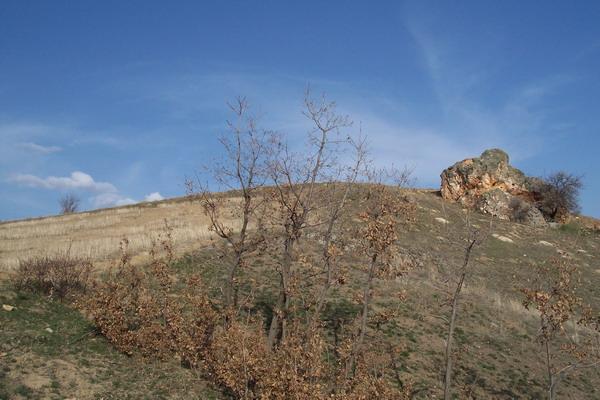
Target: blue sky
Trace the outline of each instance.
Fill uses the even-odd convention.
[[[438,187],[440,170],[459,160],[480,154],[485,148],[500,147],[509,152],[513,164],[531,175],[542,175],[561,169],[585,176],[581,200],[585,214],[600,217],[600,131],[600,2],[560,2],[484,1],[462,2],[241,1],[139,2],[131,1],[1,1],[0,8],[0,220],[56,214],[59,196],[71,191],[79,195],[84,209],[183,195],[184,179],[219,154],[217,136],[225,130],[226,102],[238,95],[247,96],[263,125],[301,139],[307,125],[299,111],[306,85],[336,101],[368,135],[376,163],[412,166],[419,186]]]

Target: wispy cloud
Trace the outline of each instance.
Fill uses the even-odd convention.
[[[79,135],[68,144],[72,146],[90,145],[95,146],[97,145],[111,147],[118,149],[123,149],[126,145],[125,141],[105,134],[97,133],[88,133]]]
[[[62,148],[58,146],[44,146],[36,143],[30,142],[24,142],[18,144],[18,147],[33,152],[44,154],[56,153],[62,150]]]
[[[437,29],[440,21],[436,21],[435,17],[410,15],[406,17],[405,24],[421,54],[423,69],[428,76],[441,113],[441,122],[439,126],[445,127],[442,136],[456,143],[466,143],[481,150],[485,147],[503,147],[516,161],[532,157],[543,151],[545,146],[549,145],[548,130],[568,125],[568,121],[554,121],[551,113],[544,107],[546,100],[557,93],[561,86],[573,80],[571,76],[561,75],[541,77],[533,81],[511,85],[501,84],[499,80],[502,75],[496,70],[498,64],[506,62],[492,42],[484,49],[465,49],[468,44]],[[488,91],[495,87],[493,95]],[[465,51],[470,55],[464,58]]]
[[[411,169],[417,185],[430,187],[438,185],[440,172],[453,163],[470,155],[478,155],[481,150],[473,143],[452,140],[445,132],[411,122],[398,120],[392,116],[357,110],[351,113],[354,119],[362,125],[363,133],[368,135],[370,151],[374,164],[383,167],[393,165],[400,167],[407,167]]]
[[[411,21],[408,28],[422,54],[424,70],[429,77],[438,105],[431,104],[433,119],[428,120],[418,116],[421,110],[406,99],[372,92],[361,92],[354,85],[342,85],[337,82],[322,82],[318,79],[278,76],[266,76],[254,73],[224,72],[218,75],[193,75],[144,85],[138,82],[146,100],[161,102],[167,112],[173,112],[177,119],[187,119],[199,114],[207,119],[197,121],[209,131],[218,132],[223,129],[215,115],[227,117],[225,101],[236,95],[247,95],[264,126],[286,134],[295,145],[300,145],[309,127],[308,122],[301,114],[303,89],[312,81],[315,95],[325,92],[340,105],[340,111],[347,112],[369,137],[378,161],[413,166],[419,182],[436,186],[440,171],[455,161],[471,156],[477,156],[488,147],[500,147],[506,150],[514,160],[523,160],[538,154],[549,141],[539,139],[546,134],[549,125],[547,111],[540,105],[551,96],[567,77],[552,77],[508,90],[491,99],[483,88],[490,87],[494,72],[486,70],[487,60],[474,59],[463,60],[456,54],[458,45],[449,38],[440,39],[417,21]],[[554,122],[553,127],[565,126]]]
[[[64,131],[59,127],[28,121],[8,121],[0,118],[0,139],[3,143],[0,147],[0,173],[7,173],[6,168],[11,168],[17,165],[21,165],[26,164],[30,165],[43,163],[43,159],[38,156],[41,154],[47,154],[60,151],[61,139],[63,137]],[[54,146],[43,146],[38,143],[47,141],[52,140]]]
[[[103,193],[99,195],[95,196],[90,199],[94,207],[99,208],[121,206],[139,203],[140,201],[134,199],[120,194],[110,192],[112,193]],[[151,202],[164,200],[164,197],[158,192],[152,192],[144,197],[143,201],[147,202]]]
[[[15,148],[31,153],[46,154],[58,152],[70,147],[86,145],[105,146],[122,149],[126,144],[124,137],[128,136],[130,132],[125,129],[116,129],[119,138],[98,129],[84,129],[74,123],[68,124],[30,120],[0,120],[0,137],[4,143],[0,150],[0,155],[11,156]],[[43,145],[39,142],[47,142],[52,141],[54,145]],[[4,160],[0,159],[0,164]]]
[[[33,122],[23,121],[13,122],[15,121],[0,121],[0,137],[6,138],[31,137],[36,137],[41,136],[47,133],[56,133],[54,129],[47,125]]]
[[[399,100],[374,93],[358,93],[347,86],[334,82],[280,76],[276,83],[272,77],[251,74],[233,73],[228,79],[224,73],[217,78],[213,76],[190,76],[184,81],[169,81],[167,87],[159,90],[156,86],[152,86],[156,97],[181,113],[188,115],[200,105],[226,111],[225,101],[236,95],[248,95],[254,113],[259,116],[259,123],[265,128],[275,130],[286,135],[292,147],[301,146],[306,140],[306,134],[311,128],[310,122],[302,114],[302,97],[307,84],[311,84],[313,97],[326,93],[327,100],[334,100],[338,105],[338,112],[348,114],[355,124],[347,133],[357,133],[360,125],[364,134],[368,136],[375,163],[382,166],[391,164],[413,167],[418,184],[436,185],[441,170],[459,159],[480,154],[481,150],[474,142],[455,141],[450,136],[450,131],[440,131],[435,127],[415,121],[409,108]],[[214,85],[213,78],[218,82],[228,82],[224,89],[202,90],[209,84]],[[213,129],[217,132],[223,129],[224,123]],[[215,101],[216,97],[224,100],[221,104]]]

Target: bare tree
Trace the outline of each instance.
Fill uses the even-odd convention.
[[[257,127],[256,119],[250,114],[248,102],[245,98],[239,98],[228,106],[236,118],[232,121],[227,121],[228,133],[221,136],[219,140],[225,151],[225,159],[209,168],[213,178],[221,190],[232,190],[240,194],[241,200],[228,199],[226,195],[209,191],[202,183],[189,180],[186,183],[188,194],[198,195],[205,214],[210,219],[210,229],[228,244],[227,250],[230,259],[224,291],[224,299],[226,307],[236,307],[238,303],[238,286],[237,277],[240,269],[246,266],[246,256],[257,249],[263,240],[257,227],[260,223],[260,217],[256,212],[265,201],[260,189],[264,186],[267,149],[270,142],[270,132]],[[250,224],[255,224],[253,232],[250,231]]]
[[[295,274],[293,270],[295,247],[304,230],[311,225],[311,220],[322,200],[319,193],[323,183],[329,181],[331,171],[336,164],[336,151],[341,143],[348,143],[348,138],[339,138],[340,130],[350,126],[351,122],[347,116],[337,114],[335,103],[326,101],[324,95],[318,102],[312,99],[308,89],[304,101],[304,114],[314,127],[309,133],[309,148],[306,157],[292,152],[285,143],[279,142],[273,150],[270,173],[274,186],[274,197],[279,210],[281,230],[281,255],[278,268],[279,280],[279,294],[270,324],[268,340],[269,348],[273,347],[279,339],[285,338],[287,321],[292,301],[293,281]],[[332,224],[338,218],[334,216]]]
[[[470,222],[470,216],[468,213],[465,218],[466,233],[464,249],[464,259],[461,267],[457,272],[457,278],[456,285],[453,290],[448,301],[450,308],[450,317],[448,321],[448,328],[446,340],[445,355],[444,393],[444,399],[447,400],[451,399],[452,374],[453,364],[453,353],[454,334],[459,308],[459,302],[461,293],[466,279],[469,275],[471,271],[471,267],[470,263],[472,253],[475,247],[481,244],[485,238],[485,235],[473,228]]]
[[[323,283],[320,286],[317,294],[314,308],[310,322],[312,326],[319,321],[320,315],[326,303],[331,290],[336,284],[344,280],[337,266],[337,260],[341,252],[339,244],[335,237],[336,232],[340,230],[341,224],[341,220],[345,211],[351,192],[354,188],[358,178],[367,162],[366,157],[366,147],[365,140],[361,138],[357,142],[351,141],[355,156],[354,164],[348,167],[344,181],[340,182],[328,182],[329,187],[327,191],[327,197],[330,201],[326,202],[323,223],[325,228],[321,236],[322,249],[320,262],[321,272],[325,275]]]
[[[579,370],[600,366],[600,317],[594,314],[589,306],[585,306],[576,292],[578,284],[576,267],[562,259],[555,259],[546,265],[538,266],[536,276],[529,287],[520,289],[525,296],[523,303],[526,309],[535,308],[539,314],[539,329],[537,339],[542,348],[547,374],[547,394],[549,400],[556,400],[558,384],[571,374]],[[569,321],[576,323],[578,327],[580,337],[576,340],[568,334],[567,325]],[[556,361],[558,352],[571,359],[562,365]],[[566,343],[558,343],[562,338]]]
[[[62,197],[59,200],[60,209],[62,214],[70,214],[78,211],[80,202],[79,198],[73,194],[67,194]]]
[[[146,355],[165,356],[174,352],[186,366],[196,369],[234,398],[362,399],[369,398],[409,399],[414,394],[410,380],[402,381],[394,354],[387,354],[387,347],[377,347],[386,312],[373,312],[375,280],[402,276],[413,264],[399,260],[397,240],[400,225],[416,212],[416,205],[383,178],[384,174],[366,174],[367,185],[358,185],[368,164],[364,138],[353,139],[347,133],[352,122],[336,112],[335,104],[323,99],[313,100],[307,92],[303,112],[311,125],[306,153],[294,153],[279,137],[258,128],[244,98],[229,106],[236,118],[228,123],[229,132],[220,139],[225,151],[223,160],[210,166],[212,179],[223,193],[208,190],[208,186],[198,180],[186,182],[191,201],[199,201],[225,262],[226,271],[222,286],[224,308],[205,286],[200,276],[192,276],[186,281],[172,281],[170,231],[155,240],[152,252],[152,268],[136,268],[124,250],[118,273],[112,274],[91,299],[95,320],[107,338],[128,353],[140,350]],[[362,307],[358,312],[344,306],[342,321],[356,321],[355,329],[341,329],[342,343],[328,334],[323,314],[335,288],[357,278],[342,295],[358,293]],[[276,272],[276,301],[267,331],[255,294],[269,285],[262,282],[256,286],[251,278],[241,282],[243,269],[258,257]],[[398,386],[387,378],[388,355],[392,362]],[[344,265],[342,255],[360,256],[359,262]],[[404,181],[409,175],[404,171],[395,182]],[[115,317],[124,323],[114,325]]]
[[[399,226],[405,223],[413,221],[416,209],[415,204],[402,197],[393,187],[384,184],[383,179],[390,171],[376,171],[369,174],[369,183],[361,207],[362,211],[359,215],[361,226],[356,236],[359,243],[358,250],[366,258],[367,264],[363,270],[365,274],[362,283],[362,308],[360,312],[357,330],[345,368],[345,379],[347,383],[354,373],[355,365],[363,347],[367,330],[373,293],[373,283],[376,278],[397,278],[406,274],[413,265],[409,263],[394,263],[398,249],[397,243]],[[406,169],[400,174],[393,174],[395,180],[399,183],[406,182],[411,174]]]

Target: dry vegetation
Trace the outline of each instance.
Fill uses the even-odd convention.
[[[15,288],[19,291],[30,291],[43,294],[51,298],[62,300],[69,297],[73,297],[81,293],[85,293],[91,282],[91,275],[93,271],[93,265],[89,260],[81,258],[73,257],[68,252],[50,256],[36,257],[24,260],[20,260],[18,268],[12,276],[12,282]]]
[[[521,303],[524,297],[519,291],[529,279],[533,286],[537,274],[535,266],[556,256],[571,260],[578,268],[580,297],[598,307],[600,272],[600,237],[582,228],[554,229],[536,229],[523,225],[496,221],[492,232],[514,240],[511,244],[491,237],[473,252],[471,275],[461,293],[461,305],[455,334],[454,393],[460,398],[545,398],[546,376],[545,357],[536,339],[539,326],[539,317],[536,312],[526,310]],[[75,313],[36,298],[14,293],[5,286],[1,291],[2,303],[16,305],[15,311],[0,313],[3,328],[0,352],[8,353],[0,361],[9,370],[3,379],[9,394],[20,388],[34,398],[70,397],[83,398],[127,398],[150,397],[186,398],[187,393],[195,393],[203,399],[218,395],[206,387],[207,378],[199,379],[193,369],[179,368],[171,356],[156,362],[152,358],[140,359],[139,351],[133,350],[133,356],[123,358],[113,350]],[[372,361],[385,366],[395,365],[389,378],[396,382],[394,370],[399,372],[401,381],[410,379],[417,398],[438,398],[442,395],[443,357],[447,332],[446,316],[448,295],[452,288],[448,279],[463,262],[464,246],[457,238],[464,235],[464,214],[457,206],[445,204],[434,192],[409,191],[410,195],[418,207],[413,225],[401,234],[402,249],[399,258],[405,260],[417,259],[417,269],[399,280],[374,280],[373,317],[370,321],[368,346],[374,351]],[[175,290],[180,291],[192,275],[199,274],[203,289],[212,301],[219,301],[227,264],[221,246],[209,247],[200,244],[198,250],[174,261],[170,268]],[[254,304],[251,310],[268,312],[268,306],[276,300],[276,272],[271,269],[273,262],[267,254],[255,254],[239,276],[254,281],[251,285],[242,284],[242,300],[251,300]],[[329,340],[342,337],[360,310],[349,293],[342,294],[339,287],[334,289],[322,316]],[[597,397],[598,372],[592,369],[578,370],[558,386],[559,398],[593,399]],[[228,336],[219,340],[222,346],[233,349],[230,354],[243,354],[233,344],[255,349],[258,336],[244,331],[248,339],[236,340]],[[301,241],[301,247],[317,257],[321,247],[315,235],[308,233]],[[350,214],[353,225],[358,222],[358,196],[350,198]],[[570,320],[566,325],[566,332],[574,339],[583,329]],[[471,215],[472,225],[489,227],[489,219],[480,215]],[[336,259],[344,271],[355,256],[340,254]],[[59,367],[55,365],[60,358],[68,363],[67,374],[53,373]],[[560,367],[570,360],[558,352],[555,359]],[[361,288],[345,284],[344,288],[360,294]],[[148,263],[133,262],[140,270]],[[315,299],[312,291],[306,294],[307,299]],[[45,327],[51,327],[55,333],[45,332]],[[450,223],[441,223],[435,218],[443,218]],[[157,230],[165,230],[163,222]],[[130,373],[142,369],[140,375]],[[118,246],[113,253],[120,255]],[[557,345],[565,338],[559,336]]]
[[[151,247],[152,238],[162,231],[167,220],[172,232],[179,254],[198,247],[198,243],[207,242],[210,236],[208,220],[198,205],[198,201],[191,201],[186,198],[143,204],[110,209],[10,222],[0,223],[0,274],[13,270],[18,266],[19,260],[53,253],[70,251],[71,256],[88,258],[99,268],[107,267],[119,254],[119,243],[124,238],[128,238],[130,250],[137,260],[149,260],[148,252]]]
[[[312,126],[305,152],[293,153],[279,136],[258,128],[243,98],[232,106],[234,120],[229,122],[229,134],[222,139],[227,157],[212,170],[222,189],[237,189],[220,195],[189,183],[191,196],[186,199],[0,225],[0,247],[5,270],[17,269],[17,292],[7,285],[0,292],[2,300],[17,308],[1,312],[0,361],[5,364],[0,380],[7,388],[0,396],[104,398],[185,398],[184,385],[194,397],[254,399],[558,398],[594,399],[600,395],[598,369],[600,239],[597,233],[573,222],[562,229],[542,229],[490,219],[444,203],[435,192],[403,189],[407,174],[372,169],[362,139],[349,135],[350,120],[335,113],[335,104],[307,97],[304,112]],[[68,362],[99,370],[112,362],[121,376],[128,376],[131,393],[108,377],[102,390],[91,381],[68,384],[54,372],[47,384],[33,385],[26,376],[32,360],[54,361],[60,353],[83,358]],[[81,264],[81,256],[101,265],[93,284],[73,304],[88,320],[70,309],[46,300],[59,276]],[[148,378],[126,374],[124,365],[153,365],[153,379],[166,382],[160,391],[139,392]],[[69,256],[61,260],[48,254],[48,249],[70,248]],[[87,289],[87,274],[84,285],[73,279],[75,289]],[[23,288],[38,293],[24,295]]]

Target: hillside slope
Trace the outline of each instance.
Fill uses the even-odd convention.
[[[523,308],[519,290],[533,275],[533,266],[554,257],[568,260],[579,266],[582,285],[580,295],[595,307],[600,307],[600,235],[573,222],[560,228],[537,228],[495,220],[480,214],[471,214],[471,223],[490,234],[474,252],[473,274],[467,280],[459,314],[457,332],[456,391],[460,398],[535,399],[543,397],[545,379],[542,354],[535,340],[538,320],[536,314]],[[0,385],[5,384],[4,396],[18,398],[108,398],[107,393],[118,393],[121,398],[187,398],[173,383],[183,382],[198,393],[208,393],[205,384],[193,377],[192,373],[167,361],[148,363],[136,357],[129,358],[116,353],[102,338],[86,334],[86,323],[75,312],[40,298],[15,294],[4,282],[0,290],[0,301],[18,306],[16,312],[0,312],[0,349],[3,372],[0,376]],[[399,309],[401,315],[388,335],[403,346],[398,369],[422,389],[418,398],[439,398],[440,391],[447,309],[444,305],[448,286],[447,273],[462,262],[464,244],[462,240],[466,211],[453,204],[445,203],[434,191],[412,191],[411,196],[419,203],[416,223],[399,238],[400,245],[409,253],[419,255],[420,267],[402,281],[377,283],[378,296],[374,306],[379,309]],[[137,241],[134,249],[142,258],[153,233],[161,231],[165,219],[174,229],[175,246],[181,253],[202,247],[206,250],[189,253],[176,264],[176,272],[182,276],[198,270],[215,283],[222,276],[218,256],[207,247],[208,231],[198,204],[176,201],[141,207],[129,207],[61,217],[0,224],[0,253],[4,271],[9,270],[21,254],[39,254],[73,242],[70,249],[105,263],[115,254],[121,237],[126,236]],[[597,368],[583,372],[564,382],[559,391],[565,398],[596,399],[600,397],[600,378]],[[264,298],[268,299],[276,290],[269,283],[272,276],[258,264],[247,272],[264,283]],[[332,312],[342,312],[346,305],[332,301]],[[66,362],[73,373],[57,373]],[[399,302],[397,294],[405,289],[407,301]],[[132,375],[130,368],[140,368],[145,373]],[[308,238],[304,246],[312,245]]]

